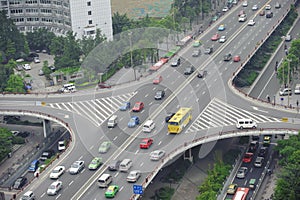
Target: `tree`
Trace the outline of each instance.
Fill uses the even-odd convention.
[[[0,126],[0,162],[7,156],[10,151],[11,153],[12,141],[12,134],[8,129],[4,128],[1,128]]]
[[[8,81],[7,80],[7,85],[5,89],[6,92],[13,92],[20,93],[24,93],[25,91],[23,80],[21,76],[20,75],[16,75],[12,74],[11,76],[10,74]]]
[[[126,28],[127,31],[129,28],[130,30],[131,24],[134,22],[128,18],[126,14],[121,15],[117,12],[116,14],[115,12],[112,18],[113,32],[114,35],[118,34],[123,31],[126,30],[123,28]]]

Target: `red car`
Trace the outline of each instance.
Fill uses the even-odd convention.
[[[132,110],[134,112],[140,112],[144,107],[144,103],[142,102],[136,102]]]
[[[220,36],[219,34],[216,34],[212,36],[211,40],[214,41],[215,41],[219,40]]]
[[[153,81],[153,84],[159,84],[162,80],[162,76],[161,75],[157,76]]]
[[[140,144],[140,148],[143,149],[147,149],[152,145],[153,141],[153,139],[151,138],[145,138],[145,140],[144,138]]]
[[[240,57],[241,56],[238,55],[234,56],[233,61],[235,62],[239,62],[240,61]]]
[[[102,89],[103,88],[111,88],[111,85],[108,84],[104,82],[100,82],[102,83],[98,83],[98,87]]]
[[[253,157],[253,153],[248,152],[246,153],[245,154],[243,158],[243,162],[246,163],[250,163],[251,162]]]

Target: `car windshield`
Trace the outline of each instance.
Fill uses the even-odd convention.
[[[61,171],[59,169],[55,169],[51,172],[54,173],[59,173]]]
[[[57,187],[55,185],[51,185],[50,184],[49,189],[55,189]]]
[[[98,160],[97,159],[93,159],[91,163],[92,164],[97,164],[98,162]]]
[[[147,144],[147,141],[142,141],[141,144]]]
[[[108,145],[108,143],[102,143],[100,148],[104,148],[103,149],[107,147]]]
[[[134,104],[136,105],[133,107],[138,108],[140,107],[140,104]]]
[[[79,165],[77,164],[72,164],[72,166],[70,167],[75,168],[79,168]]]
[[[135,123],[135,119],[133,118],[131,118],[129,122],[131,123]]]

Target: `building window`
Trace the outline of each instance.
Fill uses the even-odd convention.
[[[88,1],[87,4],[87,6],[91,6],[91,1]]]
[[[89,20],[88,23],[89,24],[91,25],[92,24],[92,20]]]
[[[92,11],[88,11],[88,15],[92,15]]]

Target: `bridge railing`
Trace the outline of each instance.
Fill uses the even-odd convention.
[[[145,179],[142,184],[143,188],[147,188],[148,186],[154,178],[159,172],[161,168],[167,164],[167,163],[178,155],[189,149],[204,143],[227,138],[243,136],[258,135],[270,134],[275,135],[298,135],[300,130],[296,129],[283,129],[279,128],[277,129],[271,128],[273,129],[265,128],[267,129],[262,129],[252,130],[254,129],[246,130],[237,130],[222,132],[215,133],[197,138],[191,141],[187,142],[173,150],[161,159],[158,163],[154,170],[150,173],[148,175]],[[132,200],[135,199],[139,199],[141,195],[134,194],[130,199]]]

